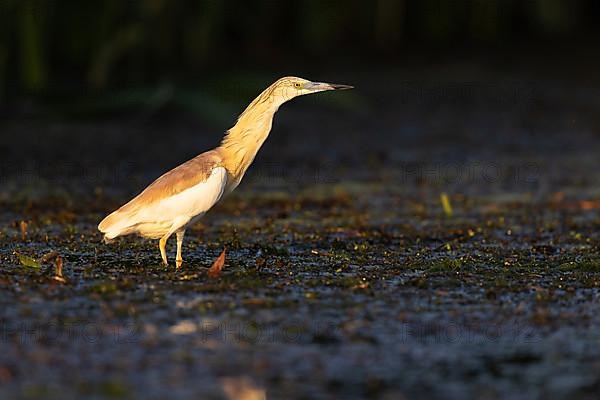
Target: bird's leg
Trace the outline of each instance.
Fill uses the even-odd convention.
[[[185,229],[176,232],[177,242],[176,268],[180,268],[183,262],[182,255],[181,255],[183,239],[185,234]]]
[[[159,247],[161,255],[164,265],[168,265],[166,250],[166,244],[168,239],[170,235],[170,233],[161,238],[159,241]]]

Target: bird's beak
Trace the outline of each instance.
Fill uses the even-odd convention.
[[[311,91],[318,92],[316,91],[337,90],[344,90],[351,89],[354,87],[349,85],[348,85],[318,82],[311,82],[306,85],[307,89]]]

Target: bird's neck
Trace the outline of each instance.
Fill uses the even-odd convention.
[[[273,117],[280,105],[269,101],[267,91],[265,91],[252,102],[240,116],[235,126],[229,129],[222,141],[219,150],[223,157],[224,166],[238,183],[254,159],[258,151],[268,136],[272,126]]]

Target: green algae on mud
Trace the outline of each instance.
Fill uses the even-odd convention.
[[[247,369],[273,389],[287,391],[281,384],[284,369],[301,375],[303,370],[276,355],[309,357],[352,374],[330,355],[331,349],[363,357],[373,353],[389,367],[406,365],[398,361],[407,356],[419,365],[417,350],[426,351],[439,343],[441,353],[476,359],[481,350],[501,371],[505,366],[523,372],[534,365],[552,375],[556,365],[542,354],[551,342],[546,332],[559,329],[567,340],[573,337],[564,327],[587,333],[596,318],[582,305],[595,299],[600,283],[594,221],[579,220],[580,237],[548,229],[543,217],[530,229],[532,236],[515,232],[514,226],[528,226],[528,217],[513,208],[499,210],[503,223],[478,224],[470,218],[442,222],[435,217],[405,218],[402,225],[377,222],[377,210],[350,206],[333,218],[320,218],[320,212],[296,217],[294,210],[282,215],[277,208],[267,210],[282,219],[266,228],[231,209],[221,209],[191,233],[187,261],[180,270],[160,265],[154,243],[131,237],[107,247],[99,243],[92,216],[80,215],[70,222],[77,226],[77,236],[53,222],[39,225],[33,217],[26,243],[31,256],[39,257],[52,248],[65,253],[64,273],[68,280],[64,285],[51,284],[50,273],[24,268],[12,254],[3,253],[0,280],[2,305],[21,321],[30,321],[46,329],[58,323],[81,328],[80,338],[69,330],[69,344],[93,353],[93,343],[116,347],[131,359],[145,359],[147,353],[170,366],[175,355],[189,368],[209,368],[216,377],[220,372]],[[73,390],[79,394],[118,398],[132,394],[130,385],[109,376],[98,381],[87,366],[82,369],[89,377]],[[386,393],[407,375],[387,374],[371,369],[372,380],[355,382],[363,393]],[[156,367],[123,361],[112,355],[104,361],[93,361],[98,369],[107,362],[123,374],[136,374],[146,381]],[[315,391],[341,392],[348,378],[333,374],[311,384]],[[230,248],[225,269],[217,280],[208,278],[207,269],[224,244]],[[25,245],[17,230],[0,237],[6,249]],[[432,382],[448,377],[432,363],[420,366],[420,375],[430,370]],[[181,373],[178,379],[193,388],[193,374]],[[256,358],[280,368],[257,367]],[[55,343],[47,340],[44,348],[54,351]],[[46,393],[40,387],[30,386],[32,393]],[[36,372],[36,380],[45,381],[44,375]],[[69,370],[60,361],[55,368]],[[453,378],[459,384],[468,386],[461,378]],[[402,383],[417,393],[421,389]],[[473,369],[456,367],[466,374]],[[286,202],[275,206],[288,209]],[[471,351],[475,342],[480,350]],[[250,213],[251,203],[243,207]]]

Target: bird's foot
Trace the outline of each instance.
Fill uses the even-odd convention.
[[[167,238],[164,237],[160,239],[159,244],[159,248],[162,260],[164,265],[167,266],[168,266],[167,256],[166,251],[166,242]]]

